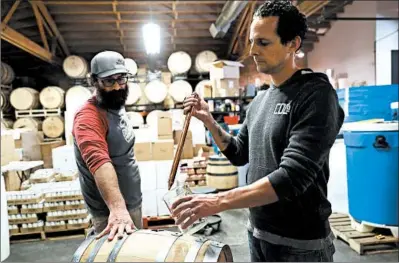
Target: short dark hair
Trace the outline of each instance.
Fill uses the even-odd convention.
[[[288,0],[272,0],[265,2],[258,8],[254,14],[254,18],[263,18],[273,16],[279,17],[277,28],[277,35],[279,35],[282,44],[285,44],[295,39],[298,35],[301,39],[301,44],[298,50],[302,47],[303,40],[305,39],[305,35],[308,29],[306,17]]]

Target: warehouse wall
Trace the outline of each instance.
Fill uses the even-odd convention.
[[[398,21],[376,21],[376,85],[382,85],[391,84],[391,68],[392,62],[391,58],[392,50],[398,50]],[[398,13],[398,2],[394,1],[379,1],[377,4],[377,13],[378,17],[397,17]]]
[[[348,75],[348,82],[349,86],[353,82],[366,81],[368,85],[375,85],[376,81],[375,74],[376,67],[375,64],[374,43],[376,35],[376,21],[344,21],[332,21],[332,26],[325,36],[321,37],[319,42],[315,44],[315,49],[308,54],[308,65],[316,71],[325,72],[325,70],[330,68],[334,70],[335,75],[342,73]],[[354,3],[345,7],[345,13],[341,14],[342,17],[375,17],[377,8],[376,1],[354,1]]]

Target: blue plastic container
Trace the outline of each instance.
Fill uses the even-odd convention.
[[[346,146],[347,166],[349,213],[355,220],[390,226],[398,226],[398,220],[398,158],[399,144],[398,140],[399,134],[397,122],[380,122],[378,123],[353,123],[346,125],[344,133],[344,141]]]
[[[391,105],[391,110],[392,120],[397,121],[398,121],[398,114],[399,102],[392,102]]]

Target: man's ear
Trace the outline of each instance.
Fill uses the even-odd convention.
[[[301,41],[302,41],[300,37],[298,36],[297,36],[291,41],[290,41],[289,45],[290,49],[290,52],[298,53],[297,52],[301,46]]]

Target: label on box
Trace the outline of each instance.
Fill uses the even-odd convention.
[[[174,156],[174,144],[173,140],[163,140],[161,141],[157,141],[152,143],[152,146],[153,160],[172,160]]]
[[[134,153],[137,161],[148,161],[152,159],[152,143],[150,142],[142,142],[140,143],[135,143],[134,148]]]

